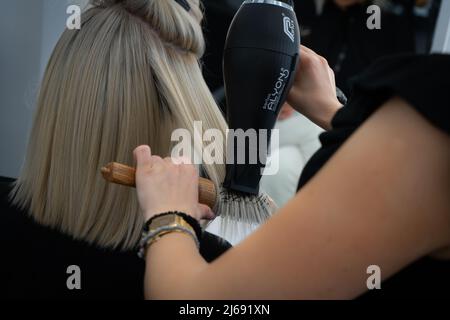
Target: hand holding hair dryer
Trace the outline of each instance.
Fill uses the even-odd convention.
[[[270,132],[274,127],[280,110],[285,101],[292,85],[299,59],[300,41],[300,35],[298,23],[293,7],[293,1],[255,0],[247,0],[243,4],[232,21],[226,41],[224,56],[224,78],[227,103],[227,118],[230,129],[235,130],[256,130],[258,144],[252,143],[247,139],[243,148],[242,139],[238,139],[236,134],[243,131],[231,132],[228,137],[227,145],[227,172],[224,184],[226,189],[240,193],[257,195],[259,191],[259,184],[265,164],[265,155],[259,156],[261,145],[268,146],[270,141]],[[258,159],[257,163],[251,162],[250,152],[256,152]],[[237,163],[243,156],[241,152],[245,152],[245,163]],[[267,129],[267,136],[259,134],[261,129]]]

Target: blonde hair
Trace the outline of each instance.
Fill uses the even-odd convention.
[[[205,48],[201,27],[202,14],[198,0],[187,0],[191,8],[189,12],[174,0],[96,0],[83,15],[81,30],[66,30],[57,43],[46,69],[37,104],[37,109],[24,166],[12,192],[13,204],[27,209],[38,223],[55,228],[76,238],[105,247],[131,249],[137,244],[143,223],[134,189],[106,183],[101,176],[100,167],[113,160],[134,166],[132,150],[142,144],[150,144],[153,154],[170,156],[172,129],[185,128],[193,132],[193,121],[203,121],[203,129],[215,128],[225,133],[226,123],[202,77],[199,61]],[[210,165],[203,168],[218,188],[225,175],[225,165]]]

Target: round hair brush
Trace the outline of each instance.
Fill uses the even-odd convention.
[[[213,182],[207,179],[200,177],[199,180],[199,203],[207,205],[214,210],[217,216],[223,215],[224,206],[225,207],[232,205],[226,202],[233,202],[236,206],[239,211],[239,204],[246,203],[247,199],[229,195],[224,190],[218,193]],[[125,186],[136,187],[135,178],[136,169],[116,162],[112,162],[101,168],[102,175],[107,181]],[[265,210],[274,211],[276,207],[272,200],[268,197],[259,201],[256,199],[250,200],[256,202],[251,206],[253,210]],[[257,207],[263,205],[266,209]]]
[[[107,181],[118,184],[131,187],[136,187],[135,177],[136,169],[116,162],[112,162],[101,168],[102,175]],[[213,182],[207,179],[199,177],[199,202],[203,204],[207,205],[211,208],[215,208],[216,202],[217,194],[215,186]]]

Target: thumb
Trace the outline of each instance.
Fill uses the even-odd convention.
[[[145,145],[141,145],[135,149],[133,153],[137,166],[137,168],[141,168],[147,166],[151,166],[152,159],[151,150],[149,146]]]
[[[203,220],[213,220],[215,217],[215,215],[211,208],[206,205],[202,204],[198,204],[198,208],[200,215],[200,219]]]

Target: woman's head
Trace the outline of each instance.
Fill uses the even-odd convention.
[[[215,128],[225,131],[226,125],[202,77],[198,61],[204,51],[204,41],[200,24],[202,16],[198,0],[187,0],[191,8],[189,12],[174,0],[94,0],[91,7],[82,16],[81,30],[66,30],[61,37],[49,61],[42,84],[25,164],[13,191],[14,203],[27,209],[39,223],[56,228],[77,238],[104,246],[131,248],[136,244],[143,223],[134,190],[106,183],[101,177],[100,167],[109,162],[116,161],[133,165],[132,151],[138,145],[149,144],[154,154],[167,157],[170,153],[172,131],[177,128],[185,128],[193,132],[193,121],[202,121],[204,129]],[[224,165],[205,166],[206,173],[218,185],[224,177]]]

